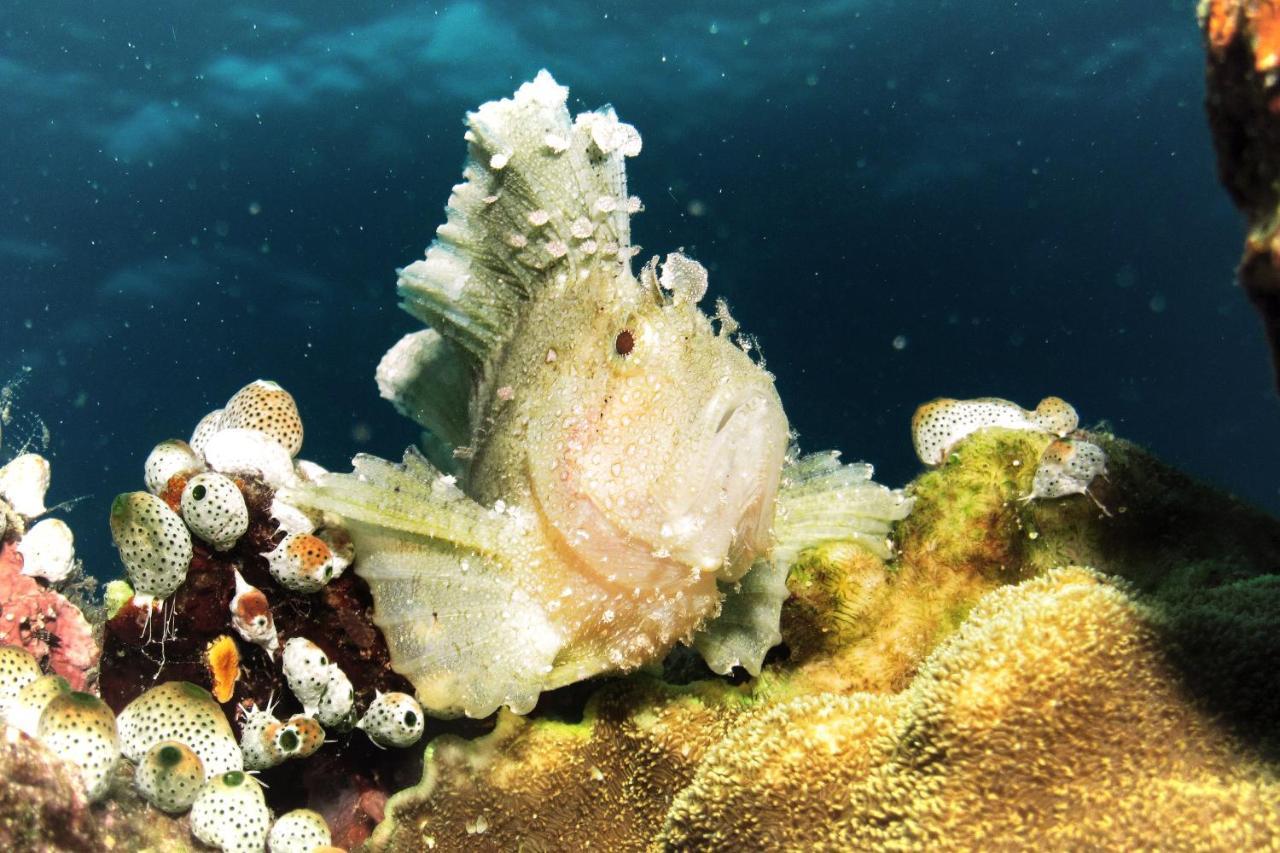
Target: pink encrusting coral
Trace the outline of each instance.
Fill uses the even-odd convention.
[[[99,661],[99,648],[94,638],[92,627],[80,610],[60,593],[21,573],[22,561],[12,544],[5,543],[0,550],[0,644],[24,647],[49,670],[66,678],[74,690],[86,690]]]

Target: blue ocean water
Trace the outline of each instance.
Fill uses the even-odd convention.
[[[1218,184],[1202,104],[1203,57],[1191,2],[867,2],[410,3],[232,2],[227,4],[35,2],[6,3],[0,30],[0,380],[32,367],[19,403],[51,428],[52,502],[81,498],[65,511],[90,572],[106,578],[119,573],[105,519],[113,495],[141,487],[142,462],[157,440],[187,436],[197,420],[254,377],[275,378],[296,395],[308,428],[303,456],[339,469],[356,450],[394,457],[417,433],[377,396],[372,372],[382,352],[416,323],[395,307],[394,269],[422,256],[463,163],[462,114],[482,101],[504,96],[544,66],[570,87],[575,110],[610,103],[644,135],[644,153],[631,162],[631,188],[646,204],[633,226],[644,257],[682,247],[712,270],[711,288],[758,339],[803,446],[875,462],[881,480],[898,486],[917,472],[908,425],[914,406],[936,396],[1005,396],[1029,406],[1050,393],[1072,401],[1088,425],[1102,422],[1187,470],[1272,510],[1280,507],[1274,446],[1280,415],[1260,326],[1232,278],[1243,226]]]

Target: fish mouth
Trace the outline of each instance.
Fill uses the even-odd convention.
[[[786,444],[787,424],[776,396],[753,390],[722,400],[713,399],[705,406],[699,420],[704,426],[695,432],[702,437],[687,454],[679,488],[673,491],[680,499],[667,503],[662,533],[665,545],[676,558],[698,570],[715,572],[720,580],[734,581],[750,567],[753,557],[768,547],[775,501]]]

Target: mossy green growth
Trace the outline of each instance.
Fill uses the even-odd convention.
[[[1030,495],[1036,464],[1053,437],[1046,434],[1023,430],[987,429],[970,436],[955,448],[944,464],[919,476],[907,489],[917,499],[911,515],[899,525],[896,535],[901,552],[915,562],[930,562],[935,569],[973,574],[994,582],[1011,582],[1030,576],[1024,565],[1028,546],[1036,540],[1036,530],[1027,524],[1025,496]]]
[[[818,653],[828,653],[864,638],[874,627],[875,617],[887,604],[889,594],[888,569],[884,562],[855,544],[844,542],[830,542],[805,551],[790,570],[787,582],[791,597],[785,606],[784,620],[792,660],[797,661]]]
[[[104,597],[107,619],[114,618],[118,611],[133,598],[134,592],[133,588],[124,580],[112,580],[105,585]]]
[[[1094,480],[1089,494],[1026,502],[1039,455],[1052,439],[1035,433],[990,429],[964,440],[944,465],[923,474],[909,487],[917,500],[915,511],[896,531],[901,550],[891,603],[894,609],[909,608],[923,591],[898,582],[913,575],[929,580],[936,596],[947,600],[939,639],[961,623],[984,581],[994,585],[1037,577],[1062,565],[1086,565],[1122,582],[1151,612],[1171,661],[1192,697],[1266,755],[1280,757],[1280,737],[1273,722],[1280,718],[1280,693],[1274,689],[1273,661],[1280,659],[1280,576],[1273,574],[1280,565],[1280,521],[1166,465],[1136,445],[1100,431],[1084,434],[1107,453],[1107,474]],[[976,582],[970,589],[943,583],[966,575]]]

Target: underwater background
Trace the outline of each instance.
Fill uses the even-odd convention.
[[[462,113],[509,92],[544,66],[572,90],[572,112],[609,102],[644,135],[644,153],[628,163],[632,189],[646,204],[634,227],[642,258],[680,248],[711,269],[711,297],[723,296],[761,347],[802,445],[876,463],[879,481],[898,486],[918,472],[908,425],[915,406],[935,396],[1012,398],[1027,407],[1051,393],[1074,403],[1087,427],[1101,421],[1175,465],[1273,511],[1280,508],[1274,441],[1280,419],[1262,328],[1233,278],[1243,224],[1218,183],[1202,104],[1202,41],[1190,2],[1007,2],[623,3],[154,3],[6,3],[0,33],[0,383],[29,367],[0,457],[16,453],[38,414],[50,428],[51,502],[81,498],[66,514],[89,572],[104,578],[120,574],[106,525],[113,496],[138,487],[145,456],[160,439],[178,437],[250,379],[276,379],[296,396],[308,431],[302,456],[339,470],[357,450],[394,458],[418,431],[377,396],[372,373],[383,351],[418,324],[396,307],[393,271],[423,255],[463,164]]]

